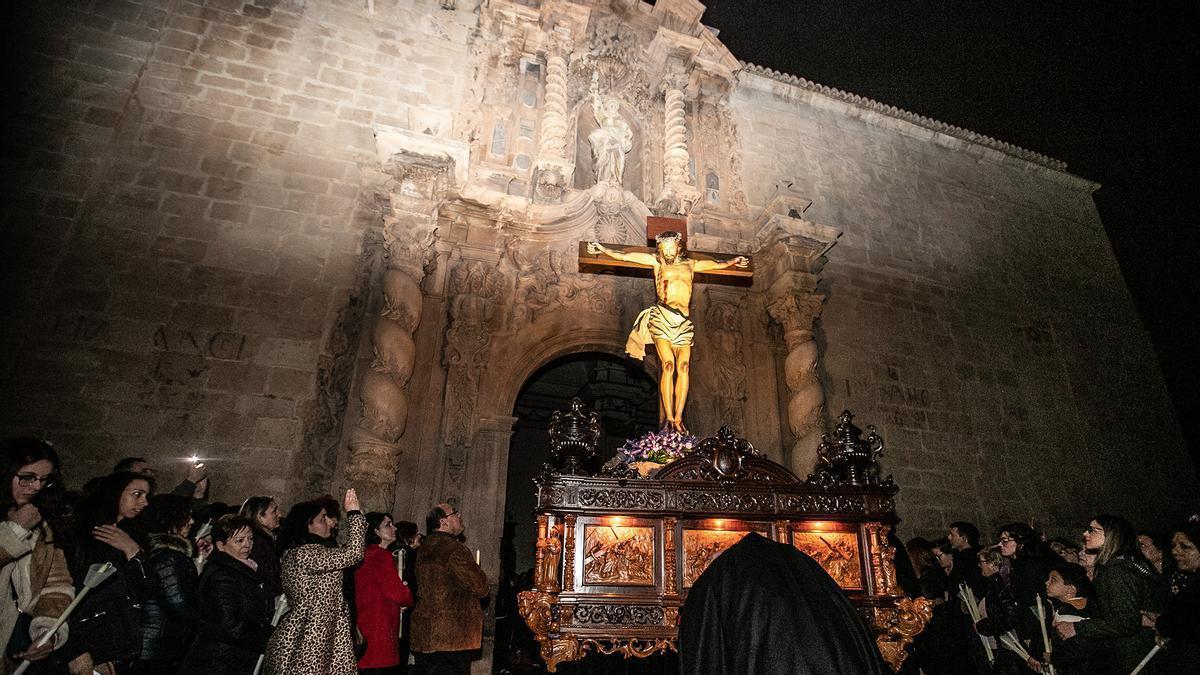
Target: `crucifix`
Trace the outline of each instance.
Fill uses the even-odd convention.
[[[690,357],[695,328],[689,316],[693,283],[698,275],[724,277],[746,284],[752,277],[749,257],[685,251],[686,221],[681,219],[655,218],[647,223],[661,230],[654,238],[655,248],[602,244],[597,241],[582,243],[579,258],[581,272],[615,271],[632,268],[652,271],[655,284],[656,304],[642,311],[636,319],[626,345],[626,352],[640,361],[645,355],[645,345],[653,343],[661,365],[659,388],[660,398],[660,426],[664,429],[686,434],[683,417],[690,381]]]

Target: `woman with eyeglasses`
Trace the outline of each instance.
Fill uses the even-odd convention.
[[[46,500],[61,490],[56,483],[59,466],[58,456],[50,443],[32,438],[14,438],[0,442],[0,500],[7,516],[0,528],[0,638],[6,646],[5,655],[8,659],[40,660],[65,643],[68,629],[61,627],[47,645],[38,648],[31,646],[46,633],[74,596],[74,586],[63,551],[43,512]]]
[[[1011,566],[1011,589],[1013,596],[1022,608],[1033,608],[1039,595],[1044,593],[1044,585],[1051,566],[1049,557],[1038,533],[1026,523],[1016,522],[1002,526],[998,539],[997,548]],[[1040,629],[1031,612],[1023,610],[1018,617],[1016,629],[1022,639],[1031,640],[1040,638]]]
[[[1008,650],[1000,647],[998,640],[1000,636],[1016,628],[1020,618],[1021,607],[1013,592],[1011,562],[996,545],[980,550],[977,556],[978,565],[986,582],[986,589],[982,604],[987,614],[974,626],[979,634],[994,639],[994,661],[991,668],[992,673],[1016,674],[1027,671],[1024,661]]]
[[[1094,600],[1092,617],[1085,621],[1074,623],[1062,622],[1054,624],[1055,629],[1064,640],[1080,637],[1089,639],[1095,647],[1092,662],[1096,673],[1127,674],[1134,668],[1154,644],[1152,632],[1142,625],[1141,610],[1150,608],[1151,569],[1137,551],[1135,530],[1129,522],[1119,516],[1097,515],[1089,524],[1084,533],[1084,548],[1097,553],[1094,581]]]

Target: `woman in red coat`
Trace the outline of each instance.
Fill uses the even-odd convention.
[[[394,557],[386,548],[396,540],[396,530],[391,515],[372,511],[366,517],[368,526],[365,555],[361,564],[355,571],[354,580],[358,629],[367,644],[366,652],[358,662],[359,674],[390,675],[402,673],[404,669],[399,657],[399,629],[402,608],[413,606],[413,597],[408,587],[401,581]]]

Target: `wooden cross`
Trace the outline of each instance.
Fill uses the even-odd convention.
[[[622,252],[640,252],[653,254],[657,251],[653,245],[655,235],[665,231],[678,231],[683,237],[686,256],[694,260],[710,260],[722,262],[735,258],[740,254],[724,254],[686,249],[686,219],[647,217],[647,246],[604,244],[607,248]],[[587,250],[587,242],[580,242],[578,250],[579,271],[583,273],[606,274],[643,278],[653,278],[652,268],[607,257],[602,254],[590,254]],[[694,278],[695,283],[704,283],[739,286],[751,286],[753,279],[753,259],[747,268],[730,267],[726,269],[697,273]]]

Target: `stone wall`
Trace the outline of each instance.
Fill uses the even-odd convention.
[[[828,296],[821,319],[822,372],[829,414],[849,407],[862,423],[874,423],[889,444],[885,465],[902,487],[898,503],[909,533],[935,534],[954,519],[971,519],[984,526],[1031,518],[1073,534],[1096,511],[1112,511],[1147,520],[1183,507],[1197,485],[1147,334],[1141,325],[1090,196],[1095,185],[1071,176],[747,69],[743,71],[732,105],[739,123],[750,211],[759,209],[778,180],[814,200],[805,216],[844,230],[823,271],[822,291]],[[1152,487],[1157,499],[1147,501],[1135,485]]]
[[[381,308],[379,234],[390,186],[372,132],[377,125],[478,146],[478,131],[505,113],[475,79],[490,47],[501,53],[486,66],[497,70],[562,46],[548,40],[526,55],[523,35],[541,30],[536,9],[493,1],[502,41],[480,46],[483,9],[443,0],[112,0],[20,3],[2,61],[15,82],[3,154],[6,196],[1,205],[8,304],[0,340],[0,432],[42,434],[62,447],[74,486],[128,454],[151,456],[170,479],[194,451],[216,470],[215,498],[234,501],[259,490],[290,499],[340,484],[346,458],[344,423],[356,372],[372,357],[363,335]],[[817,333],[828,414],[848,408],[881,428],[909,533],[930,534],[962,516],[984,524],[1038,515],[1052,525],[1075,526],[1096,509],[1149,517],[1195,491],[1195,481],[1153,356],[1092,205],[1091,184],[1039,163],[746,67],[728,104],[708,100],[695,116],[697,144],[716,144],[736,124],[737,152],[694,147],[701,171],[722,171],[728,212],[705,215],[704,237],[731,250],[752,251],[752,224],[780,185],[813,201],[804,218],[844,231],[821,274],[827,299]],[[447,493],[442,440],[444,288],[429,288],[415,344],[413,423],[404,437],[397,515],[410,518]],[[709,311],[738,298],[716,291],[696,295],[700,320],[746,326],[752,342],[704,336],[714,355],[697,357],[698,382],[717,380],[721,344],[748,349],[746,425],[781,443],[767,452],[788,460],[787,389],[779,375],[786,349],[762,303],[740,305],[741,317]],[[485,208],[475,201],[440,235],[440,275],[466,251],[517,276],[504,231],[522,211],[498,200]],[[574,348],[619,352],[628,320],[600,312],[575,336],[550,336],[536,363],[517,363],[497,346],[496,371],[526,373]],[[487,410],[471,465],[458,472],[480,506],[502,492],[504,459],[487,449],[505,447],[509,410]],[[691,21],[654,14],[696,9],[689,3],[660,1],[654,5],[621,4],[639,27],[660,21],[684,31]],[[605,285],[534,267],[572,298],[605,291]],[[579,222],[552,235],[527,236],[530,251],[585,236],[592,224]],[[566,24],[600,4],[551,3]],[[658,99],[641,110],[647,130],[662,122]],[[697,391],[696,410],[716,411],[726,404]],[[1141,503],[1132,487],[1154,490],[1165,498]],[[702,29],[691,41],[712,50],[716,39]],[[485,191],[487,169],[474,162],[472,178]],[[559,312],[554,325],[580,326],[574,315]],[[587,46],[579,27],[573,49]]]
[[[375,260],[363,234],[380,220],[375,188],[381,179],[371,125],[436,126],[456,107],[468,73],[465,62],[472,13],[442,10],[436,1],[379,2],[372,16],[363,0],[114,1],[24,3],[7,13],[14,18],[3,63],[19,86],[10,93],[2,222],[12,281],[2,343],[5,400],[0,409],[2,433],[36,433],[61,446],[74,486],[124,455],[149,455],[169,479],[182,473],[182,458],[197,452],[215,469],[214,498],[235,500],[257,490],[289,498],[301,488],[330,490],[342,418]]]

